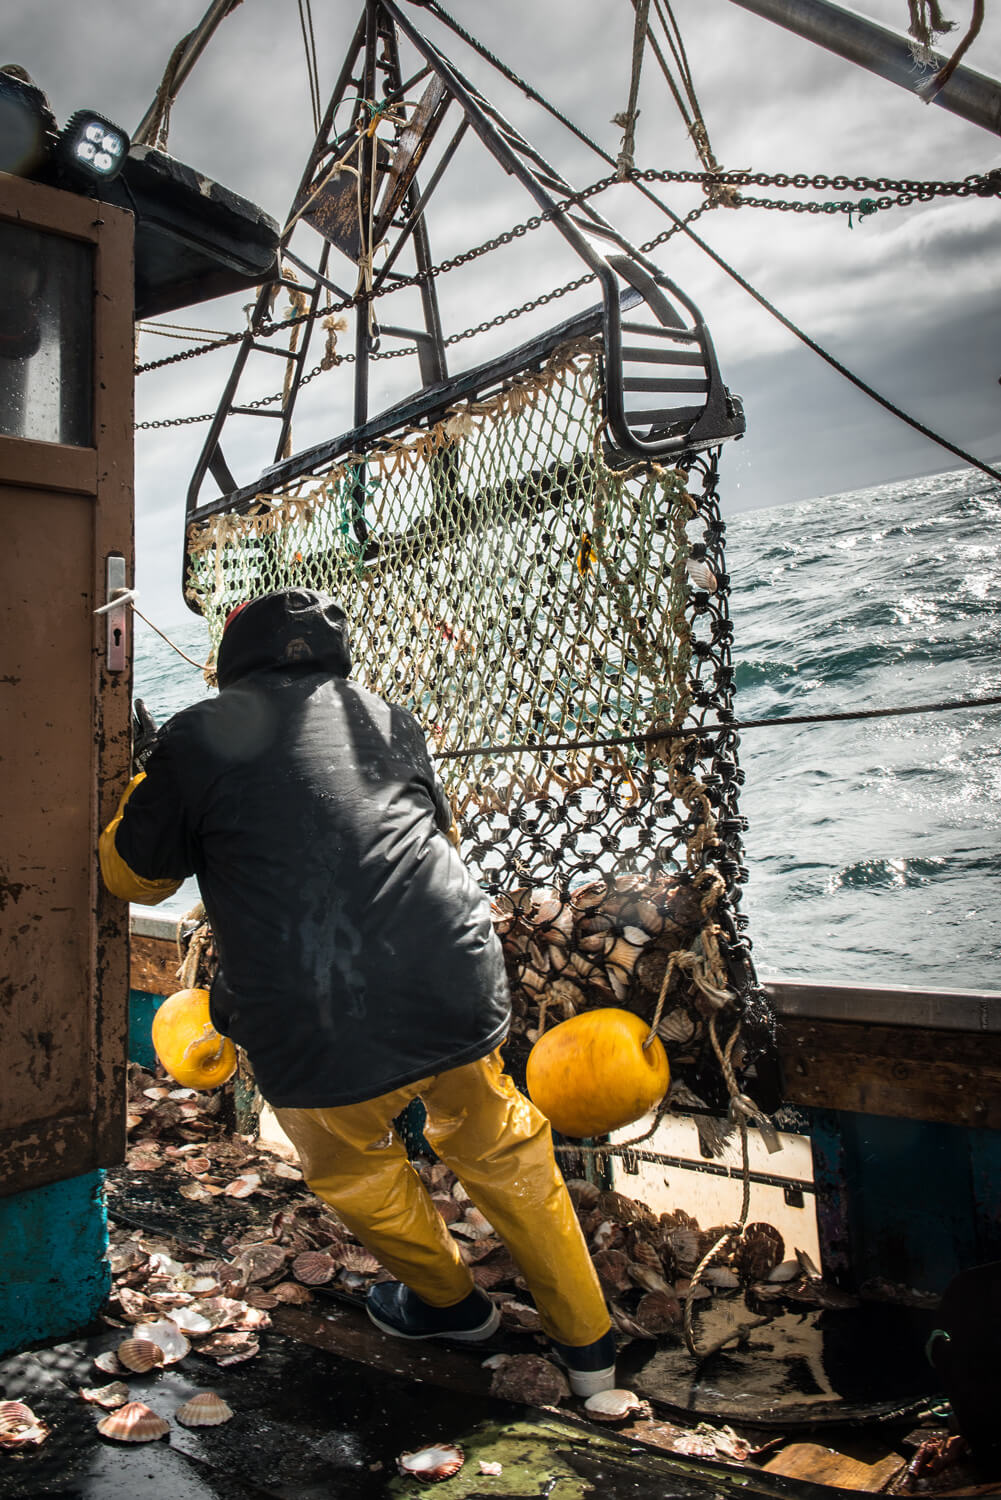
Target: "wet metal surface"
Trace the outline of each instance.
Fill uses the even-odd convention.
[[[619,1380],[646,1398],[715,1421],[783,1427],[889,1419],[923,1407],[941,1396],[940,1381],[925,1359],[924,1345],[934,1325],[933,1312],[877,1302],[863,1302],[857,1307],[831,1310],[812,1307],[774,1312],[766,1324],[748,1329],[745,1339],[696,1365],[681,1341],[657,1346],[632,1344],[619,1359]],[[734,1327],[753,1323],[755,1314],[741,1299],[719,1300],[701,1305],[693,1324],[700,1347],[707,1347]]]
[[[614,1496],[616,1500],[704,1500],[729,1494],[809,1497],[821,1493],[811,1486],[717,1463],[672,1458],[564,1417],[435,1386],[324,1353],[274,1333],[265,1335],[258,1358],[226,1369],[194,1354],[168,1369],[129,1378],[130,1394],[172,1422],[168,1438],[135,1447],[104,1440],[95,1429],[102,1412],[79,1399],[77,1388],[104,1380],[92,1363],[95,1352],[116,1346],[122,1336],[110,1330],[91,1340],[63,1344],[0,1361],[0,1391],[5,1399],[25,1399],[53,1431],[41,1448],[0,1456],[0,1495],[5,1500],[312,1500],[358,1500],[426,1494],[425,1486],[397,1475],[396,1456],[439,1441],[457,1442],[467,1456],[463,1470],[434,1491],[445,1497],[543,1497],[567,1500]],[[224,1426],[187,1431],[172,1420],[177,1407],[197,1389],[212,1389],[225,1397],[237,1415]],[[501,1462],[501,1477],[482,1476],[479,1460]]]

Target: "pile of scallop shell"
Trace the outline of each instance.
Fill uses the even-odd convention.
[[[216,1117],[177,1116],[172,1091],[148,1085],[149,1076],[133,1068],[132,1106],[145,1105],[125,1170],[157,1171],[157,1186],[188,1196],[192,1184],[225,1204],[240,1196],[228,1213],[242,1215],[238,1228],[222,1237],[223,1253],[212,1256],[185,1251],[172,1242],[115,1227],[111,1264],[115,1279],[112,1312],[125,1325],[171,1319],[198,1350],[225,1364],[252,1357],[273,1310],[332,1294],[361,1297],[388,1274],[331,1209],[304,1188],[299,1172],[273,1153],[224,1132]],[[582,1180],[570,1180],[569,1191],[620,1336],[648,1339],[677,1336],[692,1272],[722,1231],[701,1226],[682,1210],[658,1217],[645,1204]],[[449,1167],[420,1160],[414,1164],[478,1285],[497,1301],[506,1330],[541,1334],[539,1316],[509,1252]],[[770,1224],[753,1224],[711,1264],[694,1293],[697,1298],[750,1288],[761,1301],[790,1300],[817,1303],[825,1298],[816,1269],[797,1259],[786,1260],[782,1238]]]
[[[779,1232],[768,1223],[752,1223],[710,1263],[693,1289],[692,1276],[704,1256],[723,1236],[723,1226],[701,1230],[696,1220],[681,1210],[656,1216],[645,1204],[613,1191],[603,1192],[590,1182],[574,1179],[567,1183],[619,1336],[650,1340],[681,1332],[685,1302],[743,1290],[754,1294],[759,1286],[784,1288],[805,1275],[799,1258],[785,1260],[785,1245]]]
[[[95,1366],[104,1374],[122,1376],[104,1385],[80,1388],[79,1395],[86,1403],[99,1407],[107,1413],[97,1422],[98,1433],[115,1441],[134,1444],[154,1441],[168,1434],[171,1423],[134,1395],[127,1381],[146,1378],[140,1394],[148,1394],[146,1388],[164,1367],[180,1363],[190,1352],[191,1344],[174,1319],[164,1317],[154,1322],[137,1321],[128,1337],[94,1357]],[[193,1392],[173,1413],[176,1422],[188,1427],[211,1427],[227,1422],[235,1415],[227,1402],[213,1390]],[[118,1321],[107,1316],[105,1321],[113,1325]]]
[[[648,878],[626,874],[593,881],[572,890],[564,900],[548,889],[522,890],[498,896],[493,903],[493,923],[503,948],[513,1001],[512,1035],[532,1045],[545,1030],[584,1010],[604,1006],[621,1006],[651,1019],[671,953],[691,946],[705,922],[698,892],[684,878],[664,875]],[[684,1061],[697,1051],[703,1035],[703,1022],[686,977],[679,973],[672,978],[659,1030],[673,1060]]]

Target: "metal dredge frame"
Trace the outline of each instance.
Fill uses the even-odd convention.
[[[280,421],[268,486],[294,478],[303,459],[283,460],[323,293],[353,298],[328,275],[330,241],[326,239],[315,267],[289,247],[296,226],[344,153],[345,141],[358,141],[358,259],[368,259],[370,284],[353,299],[360,304],[355,333],[353,423],[355,430],[367,424],[369,360],[381,336],[415,341],[424,389],[436,392],[447,379],[445,345],[431,265],[426,209],[469,128],[506,171],[519,181],[597,279],[602,293],[602,335],[606,366],[605,417],[610,439],[625,460],[669,458],[707,448],[744,432],[742,405],[724,387],[709,332],[697,308],[673,282],[586,202],[566,207],[575,190],[399,10],[392,0],[369,0],[336,84],[292,206],[279,251],[279,265],[289,261],[307,279],[301,282],[286,275],[262,288],[188,488],[187,519],[210,513],[199,499],[209,473],[228,504],[237,506],[249,487],[238,484],[220,443],[227,418],[235,415]],[[362,313],[406,277],[392,268],[408,242],[413,243],[424,321],[423,330],[371,325]],[[252,353],[285,358],[289,375],[281,405],[240,405],[236,393]],[[260,336],[277,286],[306,301],[300,336],[288,350],[269,344]],[[398,124],[393,159],[381,168],[375,128],[380,115],[391,119],[416,84],[431,79],[410,121]],[[461,120],[422,192],[416,172],[451,106],[460,110]],[[640,292],[646,320],[622,323],[622,293],[632,288]],[[425,65],[404,81],[400,61],[400,34],[414,47]],[[345,132],[333,133],[336,110],[353,97],[352,126]],[[378,243],[386,245],[386,258],[376,270],[370,259]],[[372,195],[380,170],[387,189],[380,205]],[[313,451],[322,463],[325,444]]]
[[[686,955],[712,986],[732,986],[739,1016],[768,1025],[767,1008],[755,981],[744,917],[736,913],[743,878],[735,731],[700,732],[701,723],[731,720],[732,671],[722,524],[716,496],[718,445],[744,431],[741,404],[723,387],[708,330],[693,303],[589,205],[569,206],[574,190],[387,0],[369,0],[294,201],[282,253],[311,283],[280,279],[305,305],[286,351],[259,338],[274,292],[263,288],[188,491],[186,596],[209,602],[217,637],[225,594],[237,581],[221,554],[241,527],[273,588],[287,583],[288,542],[276,541],[275,527],[312,521],[333,476],[345,540],[357,567],[376,575],[417,540],[440,552],[461,537],[488,486],[463,493],[447,449],[456,435],[447,427],[479,404],[503,401],[573,342],[590,339],[597,378],[595,422],[579,453],[605,477],[652,489],[690,506],[673,541],[672,591],[665,618],[686,638],[685,679],[644,701],[666,740],[643,755],[613,753],[611,774],[591,757],[567,776],[561,803],[525,775],[510,777],[505,795],[467,783],[462,803],[466,855],[495,893],[545,878],[565,900],[575,879],[613,871],[623,836],[633,882],[673,870],[705,896],[701,922],[686,935]],[[470,126],[506,171],[517,178],[598,280],[603,303],[506,356],[449,379],[425,219],[427,205]],[[357,306],[353,430],[294,456],[285,456],[293,410],[322,296],[331,292]],[[352,139],[359,159],[357,222],[328,225],[317,267],[289,250],[293,228],[328,184]],[[399,504],[379,536],[371,534],[365,503],[388,449],[439,453],[427,481],[434,503]],[[425,389],[374,420],[368,420],[368,363],[381,335],[415,341]],[[221,431],[230,414],[280,418],[274,464],[252,484],[239,485],[222,453]],[[535,527],[545,511],[566,531],[559,507],[576,504],[574,469],[553,455],[540,471],[511,472],[498,487],[518,500]],[[280,411],[236,405],[236,389],[252,352],[285,357],[289,375]],[[430,81],[383,172],[386,194],[378,207],[376,124],[426,78]],[[379,328],[372,317],[379,296],[399,281],[420,287],[425,329]],[[671,992],[682,990],[700,1031],[688,1058],[708,1103],[720,1104],[698,991],[679,970]],[[353,297],[328,276],[329,249],[351,229],[368,285]],[[463,115],[423,193],[417,184],[417,166],[452,103]],[[293,552],[307,584],[310,560],[329,561],[341,545],[328,521],[322,547]],[[401,76],[398,31],[414,46],[425,65],[404,81]],[[541,732],[525,734],[524,751],[538,761],[558,724],[547,719]],[[351,130],[334,139],[335,110],[356,89]],[[413,241],[418,277],[404,277],[391,269],[406,242]],[[362,676],[377,691],[393,691],[368,660]],[[224,492],[217,500],[198,502],[208,473]],[[685,584],[685,563],[711,578],[707,588]],[[498,816],[508,820],[501,842],[512,841],[497,864]],[[206,557],[215,549],[215,592],[207,581]],[[389,249],[376,271],[370,254],[381,240]],[[491,754],[445,744],[438,748],[462,756]],[[697,517],[702,538],[684,536],[684,525]],[[544,835],[563,823],[556,854]],[[701,497],[687,495],[688,476],[701,481]],[[399,658],[406,642],[382,641]],[[665,994],[644,1010],[660,1016]],[[581,551],[592,544],[586,530],[578,538]],[[526,970],[515,965],[515,993]],[[623,776],[633,792],[623,801]]]

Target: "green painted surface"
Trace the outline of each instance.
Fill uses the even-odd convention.
[[[58,1337],[81,1329],[92,1322],[110,1292],[107,1217],[103,1186],[104,1172],[97,1171],[0,1199],[0,1354],[11,1352],[39,1340]]]
[[[628,1496],[635,1500],[725,1500],[729,1497],[779,1497],[790,1493],[789,1482],[747,1469],[660,1453],[617,1436],[567,1422],[554,1415],[535,1420],[481,1424],[455,1438],[451,1433],[446,1441],[457,1444],[465,1459],[458,1473],[434,1484],[434,1494],[444,1500],[486,1500],[487,1496],[517,1500],[551,1496],[553,1500],[608,1500]],[[411,1476],[399,1475],[388,1483],[385,1494],[395,1500],[428,1495],[429,1485]],[[804,1498],[819,1493],[812,1484],[791,1485],[791,1492]],[[484,1474],[480,1466],[482,1462],[501,1465],[501,1472]]]
[[[156,1067],[156,1057],[152,1041],[152,1024],[154,1015],[164,1000],[165,996],[132,989],[129,998],[129,1022],[128,1059],[151,1071]]]

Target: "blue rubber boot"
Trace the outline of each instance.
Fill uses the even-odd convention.
[[[446,1308],[437,1308],[423,1301],[416,1293],[400,1282],[376,1283],[367,1294],[366,1307],[370,1320],[382,1331],[392,1336],[409,1339],[442,1338],[474,1342],[489,1338],[499,1326],[500,1314],[490,1299],[480,1289],[474,1289],[461,1302]]]

